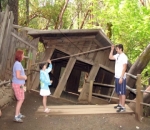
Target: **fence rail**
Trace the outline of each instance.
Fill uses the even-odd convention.
[[[129,102],[131,102],[136,104],[135,113],[137,121],[138,119],[140,122],[143,114],[143,105],[148,106],[150,106],[150,104],[145,103],[141,102],[143,101],[143,93],[149,93],[150,95],[150,91],[142,90],[140,89],[142,88],[141,85],[141,75],[139,74],[136,75],[138,76],[135,76],[131,74],[127,73],[127,75],[132,77],[132,78],[136,79],[136,89],[133,89],[128,86],[126,86],[127,89],[136,94],[136,100],[131,100],[127,99],[124,101]],[[92,93],[93,87],[93,85],[98,85],[108,87],[114,88],[115,90],[115,85],[106,84],[98,83],[95,82],[91,80],[91,81],[87,83],[90,83],[89,92],[89,96],[88,101],[91,102],[92,96],[92,95],[97,96],[103,97],[105,98],[109,98],[110,100],[113,99],[119,100],[119,98],[115,97],[113,97],[114,89],[111,96],[104,95],[102,94]]]
[[[0,87],[1,86],[5,84],[11,83],[11,81],[9,80],[7,81],[3,81],[0,83]]]

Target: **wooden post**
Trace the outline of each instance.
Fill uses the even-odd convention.
[[[143,114],[143,105],[141,103],[143,99],[143,95],[141,91],[141,75],[139,74],[137,74],[136,88],[137,89],[136,100],[136,107],[135,112],[136,116],[135,114],[137,120],[140,121],[141,121],[141,118]]]
[[[90,80],[89,95],[88,100],[89,103],[91,103],[92,97],[93,83],[93,80]]]
[[[28,58],[27,70],[27,74],[30,74],[31,72],[31,66],[32,58],[32,54],[31,47],[30,47],[28,55],[29,59]],[[27,81],[27,90],[30,90],[31,88],[31,75],[29,75]]]
[[[53,95],[54,97],[59,98],[60,97],[63,90],[64,89],[68,79],[73,68],[75,64],[76,60],[76,58],[75,57],[71,57],[69,60],[65,69],[59,82],[55,91]]]
[[[98,52],[95,58],[94,63],[95,61],[94,65],[93,65],[91,70],[90,71],[89,75],[87,79],[87,82],[91,82],[89,81],[92,80],[94,81],[97,74],[100,68],[99,64],[101,60],[101,57],[99,57],[103,55],[99,55],[102,53]],[[88,100],[89,91],[89,87],[88,83],[84,83],[83,86],[83,88],[80,94],[78,99],[79,101],[84,100],[88,101],[86,100]]]
[[[53,54],[54,50],[55,47],[51,48],[46,48],[45,52],[45,56],[43,58],[44,61],[48,59],[52,59],[51,58]],[[36,73],[36,74],[33,80],[32,81],[32,85],[31,83],[32,88],[30,89],[34,89],[38,88],[40,82],[39,81],[39,74],[41,73]],[[41,60],[42,60],[42,59],[41,58]]]

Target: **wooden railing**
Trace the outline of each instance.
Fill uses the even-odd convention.
[[[11,83],[11,81],[9,80],[7,81],[1,81],[0,83],[0,87],[4,85],[5,84]]]
[[[143,105],[148,106],[150,106],[150,104],[145,103],[141,102],[143,101],[143,93],[150,93],[150,91],[148,91],[142,90],[141,79],[141,74],[137,74],[137,76],[135,76],[131,74],[127,73],[127,75],[132,77],[132,78],[136,79],[136,89],[133,89],[128,86],[126,86],[126,90],[127,89],[134,93],[135,95],[136,93],[136,100],[131,100],[127,99],[124,101],[128,102],[132,102],[136,104],[135,111],[135,116],[137,120],[141,121],[143,114]],[[97,96],[98,96],[111,99],[119,100],[119,98],[115,97],[113,97],[113,95],[114,91],[113,91],[111,96],[101,94],[93,93],[92,94],[93,86],[94,85],[98,85],[106,87],[116,88],[115,87],[114,85],[107,84],[97,83],[91,80],[90,82],[89,93],[88,102],[91,102],[92,98],[92,95]]]

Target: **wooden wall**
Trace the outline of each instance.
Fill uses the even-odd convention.
[[[10,10],[9,12],[9,6],[7,6],[5,12],[0,12],[0,32],[0,73],[0,79],[3,80],[11,80],[12,78],[12,69],[14,62],[15,51],[18,49],[24,50],[26,58],[25,59],[23,62],[26,68],[25,67],[27,75],[29,73],[28,69],[30,68],[29,64],[35,63],[37,50],[39,39],[40,38],[35,38],[35,39],[28,35],[27,36],[27,31],[20,29],[13,25],[13,21],[14,19],[13,14]],[[31,78],[29,75],[29,79]]]
[[[75,56],[76,60],[72,67],[73,68],[68,68],[71,64],[71,62],[69,66],[69,60],[71,60],[71,58],[64,59],[56,61],[53,62],[54,66],[53,75],[57,78],[53,85],[56,89],[54,93],[54,97],[58,97],[62,94],[61,93],[63,90],[72,92],[76,93],[80,93],[78,91],[81,72],[87,72],[90,74],[91,69],[95,75],[91,75],[89,79],[90,80],[92,79],[100,83],[105,83],[112,84],[114,79],[114,74],[113,76],[114,70],[114,62],[109,60],[109,58],[110,48],[100,51],[96,51],[92,53],[87,53],[83,55]],[[55,44],[55,50],[52,57],[50,58],[54,59],[60,57],[69,56],[76,54],[81,53],[99,48],[103,48],[104,43],[102,45],[101,42],[106,42],[105,41],[104,39],[100,42],[95,38],[100,35],[98,31],[98,33],[96,36],[90,35],[92,36],[82,36],[78,38],[78,37],[70,35],[71,36],[67,36],[67,39],[70,39],[70,41],[66,40],[66,37],[62,36],[63,37],[57,39],[56,37],[54,38],[50,37],[46,38],[44,36],[40,38],[43,40],[43,44],[49,48]],[[109,94],[113,90],[112,89],[100,86],[94,86],[94,87],[93,91],[98,93],[99,92],[103,94]],[[64,72],[66,74],[61,76],[63,77],[60,77],[60,72],[62,67],[66,68],[65,69]],[[96,65],[97,66],[96,70],[92,70],[92,66]],[[90,84],[85,84],[87,85],[83,85],[83,88],[88,88],[87,86]],[[85,90],[83,89],[84,92],[81,92],[81,95],[87,91],[89,90],[87,89]],[[72,69],[69,72],[68,74],[68,69]],[[84,68],[86,68],[91,68],[88,70]],[[63,81],[61,85],[61,80]],[[64,76],[69,75],[66,77]],[[111,45],[110,42],[109,45]]]

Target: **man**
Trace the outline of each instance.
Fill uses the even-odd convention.
[[[124,112],[125,110],[125,103],[126,95],[125,97],[126,93],[126,73],[125,73],[126,71],[128,58],[127,57],[123,52],[123,46],[122,44],[118,44],[115,49],[116,49],[117,54],[113,55],[114,47],[113,45],[111,48],[111,50],[109,55],[109,59],[111,60],[115,60],[115,91],[119,97],[119,104],[113,108],[118,109],[117,112]]]

